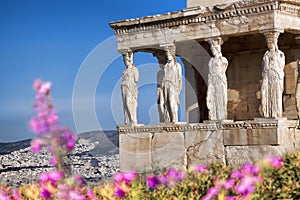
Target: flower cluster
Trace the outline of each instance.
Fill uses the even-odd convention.
[[[132,182],[138,178],[138,174],[135,172],[126,172],[122,173],[119,173],[114,175],[115,189],[115,193],[114,191],[115,196],[119,198],[123,198],[129,193]]]
[[[76,134],[72,133],[68,127],[62,126],[57,123],[59,118],[52,104],[50,95],[51,85],[49,82],[43,82],[37,79],[32,86],[37,90],[37,95],[36,93],[34,108],[37,114],[37,115],[30,120],[29,124],[32,131],[36,133],[38,137],[32,140],[31,144],[31,148],[34,153],[38,153],[42,148],[44,146],[48,146],[48,151],[51,152],[52,156],[50,163],[56,167],[58,171],[64,171],[66,166],[64,156],[74,148],[76,139]]]
[[[152,190],[153,190],[162,185],[169,187],[171,187],[175,185],[176,183],[181,182],[185,179],[186,175],[184,172],[175,170],[176,169],[169,169],[166,173],[158,176],[152,175],[147,178],[147,184],[149,189]]]
[[[256,189],[256,184],[261,183],[264,178],[260,176],[261,168],[260,166],[246,162],[241,169],[233,171],[228,179],[224,181],[220,181],[216,177],[214,186],[209,189],[207,193],[202,200],[209,200],[213,199],[217,196],[222,199],[231,200],[249,199]],[[267,159],[268,164],[273,168],[278,169],[282,167],[283,162],[282,158],[278,157],[271,157]],[[231,195],[225,195],[229,193]]]
[[[13,189],[10,187],[4,187],[0,185],[0,199],[3,200],[22,200],[21,196],[18,190]]]
[[[29,124],[32,131],[36,133],[38,137],[32,140],[31,144],[31,148],[34,153],[38,153],[44,145],[52,155],[49,163],[56,167],[54,171],[48,172],[40,175],[40,197],[47,199],[55,198],[62,199],[74,199],[78,200],[95,199],[93,193],[85,189],[86,182],[79,176],[73,176],[67,177],[68,169],[66,155],[75,148],[76,134],[71,132],[69,128],[58,124],[58,116],[51,101],[50,91],[51,89],[51,84],[47,82],[43,82],[37,79],[32,86],[37,90],[34,107],[37,115],[30,120]]]
[[[52,171],[54,172],[45,173],[40,176],[40,196],[45,199],[62,199],[85,200],[98,200],[98,198],[96,198],[94,193],[86,188],[87,183],[85,181],[82,177],[78,176],[72,176],[64,179],[62,173],[56,171]]]

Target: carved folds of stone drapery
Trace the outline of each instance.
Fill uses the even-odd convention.
[[[158,109],[160,118],[160,122],[178,122],[178,117],[179,97],[182,87],[182,69],[180,64],[176,60],[175,49],[175,45],[163,45],[164,51],[157,53],[152,54],[157,57],[161,69],[157,75],[157,91]]]
[[[158,59],[158,63],[160,67],[160,69],[157,74],[157,101],[158,107],[159,119],[161,123],[165,122],[165,117],[166,113],[165,106],[165,101],[164,94],[163,90],[162,83],[164,76],[164,68],[167,62],[167,57],[165,52],[164,51],[162,52],[157,52],[153,53],[153,57],[154,56]]]
[[[209,112],[209,120],[225,120],[227,117],[227,84],[226,71],[228,66],[228,62],[226,58],[222,56],[221,47],[223,41],[221,37],[216,37],[208,40],[213,56],[209,62],[208,80],[207,101],[207,105]]]
[[[124,114],[124,123],[127,125],[137,124],[137,107],[138,101],[137,103],[138,92],[137,83],[139,78],[139,74],[138,69],[134,66],[133,59],[133,52],[130,51],[128,52],[123,53],[124,64],[126,65],[126,69],[123,71],[122,78],[121,88],[123,104]]]
[[[278,39],[280,32],[278,31],[269,31],[264,33],[265,38],[268,49],[265,53],[263,57],[262,68],[262,75],[261,96],[262,112],[265,117],[282,117],[282,96],[284,88],[284,76],[285,56],[283,52],[278,49]]]

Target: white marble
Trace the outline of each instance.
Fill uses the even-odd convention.
[[[124,111],[124,123],[127,124],[137,124],[137,102],[138,92],[137,83],[139,78],[139,74],[138,69],[134,66],[133,61],[133,54],[132,52],[128,52],[123,55],[125,66],[126,64],[126,68],[124,71],[122,75],[122,80],[121,87],[123,103]]]
[[[263,67],[262,76],[261,96],[262,110],[264,117],[282,117],[282,97],[284,86],[284,76],[285,56],[283,52],[278,49],[278,43],[277,45],[278,40],[279,32],[271,31],[273,32],[268,32],[264,34],[266,38],[266,41],[268,49],[265,53],[263,57],[263,62],[262,69]]]
[[[164,95],[165,103],[165,122],[178,122],[178,115],[179,97],[182,87],[182,70],[181,66],[176,60],[175,54],[173,54],[169,51],[166,52],[168,61],[166,64],[164,68],[164,77],[162,81],[162,86]]]
[[[221,50],[221,46],[223,42],[221,38],[219,37],[208,40],[211,46],[211,50],[213,55],[209,62],[208,82],[207,99],[207,105],[209,112],[209,120],[223,120],[227,118],[227,84],[226,71],[228,66],[228,62],[226,58],[222,56]]]

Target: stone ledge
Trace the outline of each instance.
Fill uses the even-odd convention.
[[[281,127],[294,128],[298,128],[299,124],[297,120],[286,120],[285,118],[279,119],[273,119],[257,118],[250,121],[237,121],[235,122],[231,120],[215,121],[206,121],[203,123],[162,123],[158,125],[145,126],[141,124],[137,125],[127,126],[129,125],[117,125],[117,131],[121,134],[129,134],[127,133],[134,134],[145,133],[168,132],[177,132],[199,130],[224,130],[247,129],[274,129]]]

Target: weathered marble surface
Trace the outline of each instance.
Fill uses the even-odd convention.
[[[225,149],[223,145],[219,145],[223,143],[223,136],[222,131],[216,130],[204,130],[202,131],[189,131],[185,132],[187,153],[188,162],[187,165],[189,167],[200,163],[206,165],[212,162],[225,162]]]
[[[160,168],[166,168],[173,167],[173,168],[182,170],[186,168],[186,155],[185,140],[184,133],[182,132],[168,132],[166,133],[157,133],[153,134],[152,145],[152,163]]]
[[[133,59],[133,52],[128,52],[123,55],[124,61],[125,66],[126,64],[126,68],[124,71],[122,75],[122,79],[121,88],[123,103],[124,115],[124,123],[127,124],[137,124],[137,107],[138,101],[137,103],[138,92],[137,83],[139,78],[139,74],[138,69],[134,66]]]
[[[219,37],[208,40],[213,56],[209,61],[208,84],[207,97],[206,95],[207,101],[207,105],[209,112],[208,116],[210,120],[223,120],[227,119],[227,81],[226,72],[228,65],[228,60],[222,56],[221,47],[222,43],[223,45],[223,40]]]
[[[278,49],[278,37],[280,33],[275,31],[271,31],[264,34],[266,38],[266,41],[268,49],[264,55],[263,60],[262,83],[261,89],[262,111],[264,117],[282,117],[283,108],[281,103],[283,103],[282,98],[284,87],[284,77],[285,57],[284,53]]]
[[[228,4],[239,1],[237,0],[208,0],[210,1],[206,0],[187,0],[187,7],[201,6],[205,6],[204,7],[217,5]]]
[[[164,121],[167,122],[178,122],[178,114],[179,98],[182,87],[182,68],[180,64],[176,61],[176,57],[175,52],[171,53],[168,49],[166,52],[167,58],[168,61],[164,67],[164,76],[162,80],[162,85],[164,100],[164,115],[165,113]]]
[[[233,122],[229,120],[220,121],[205,121],[205,123],[183,124],[161,124],[157,126],[151,126],[129,127],[130,126],[119,127],[120,139],[120,171],[136,170],[141,172],[147,170],[149,171],[165,167],[169,168],[184,169],[196,164],[208,164],[215,161],[222,162],[234,167],[238,167],[246,161],[251,162],[264,158],[270,155],[283,155],[288,152],[300,150],[300,131],[297,120],[273,119],[258,118],[254,120]]]
[[[147,170],[151,165],[151,146],[152,134],[150,133],[141,133],[137,134],[120,134],[119,139],[119,149],[120,163],[120,167],[121,171],[134,171],[141,172]]]

